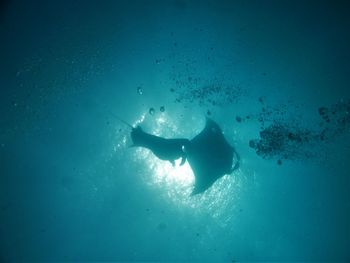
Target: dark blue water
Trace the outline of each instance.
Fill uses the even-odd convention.
[[[183,0],[147,1],[25,1],[7,0],[0,4],[0,68],[1,72],[0,165],[0,261],[227,261],[349,261],[350,225],[350,161],[350,93],[349,86],[350,30],[349,6],[343,1],[189,1]],[[115,118],[114,113],[133,125],[140,124],[147,132],[169,138],[192,138],[203,129],[207,115],[220,125],[226,138],[241,156],[240,169],[218,180],[206,193],[190,197],[195,178],[188,164],[174,166],[158,159],[146,149],[131,148],[130,129]]]

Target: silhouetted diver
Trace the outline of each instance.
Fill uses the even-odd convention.
[[[183,165],[186,161],[186,150],[185,150],[188,146],[190,142],[188,139],[167,139],[144,132],[140,126],[135,127],[137,128],[132,128],[131,136],[133,143],[132,147],[143,147],[148,149],[152,151],[158,158],[162,160],[166,160],[171,162],[174,167],[176,159],[182,158],[180,165]]]
[[[169,161],[175,167],[175,160],[182,158],[180,165],[183,165],[186,161],[186,149],[189,144],[189,139],[168,139],[157,136],[144,132],[140,126],[133,127],[133,126],[112,112],[110,112],[113,116],[123,123],[131,128],[131,138],[133,143],[130,147],[143,147],[148,149],[152,151],[154,155],[156,155],[159,159]]]

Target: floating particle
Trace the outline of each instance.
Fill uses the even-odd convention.
[[[248,115],[247,114],[246,119],[250,119],[250,116]]]
[[[163,106],[160,107],[160,112],[164,112],[165,111],[165,107]]]
[[[327,112],[328,111],[326,107],[320,107],[318,110],[319,114],[321,115],[325,115]]]
[[[278,165],[282,165],[282,160],[280,158],[277,162]]]
[[[152,115],[154,115],[155,111],[155,110],[152,106],[149,110],[149,114]]]
[[[137,93],[140,95],[144,94],[143,93],[143,89],[141,87],[137,87]]]
[[[207,113],[208,116],[212,115],[211,114],[210,110],[208,110]]]
[[[167,229],[167,225],[164,223],[159,223],[157,227],[158,230],[161,231],[165,231]]]
[[[239,116],[236,116],[236,120],[237,122],[241,122],[242,120],[243,119]]]
[[[170,92],[174,92],[175,91],[173,87],[172,89],[171,87]]]

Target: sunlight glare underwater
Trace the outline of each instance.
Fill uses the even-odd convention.
[[[187,161],[184,165],[180,166],[180,159],[176,160],[174,167],[170,162],[159,160],[149,149],[138,147],[132,149],[132,160],[137,166],[145,162],[146,176],[144,177],[147,183],[150,187],[155,187],[163,193],[171,201],[176,205],[180,205],[190,208],[196,208],[196,211],[203,211],[208,213],[215,218],[222,218],[223,214],[228,207],[235,207],[234,203],[239,197],[239,192],[242,187],[241,172],[240,168],[230,175],[226,175],[221,178],[211,187],[207,191],[202,194],[191,196],[195,181],[194,175],[190,166]],[[166,114],[154,118],[154,124],[151,130],[147,131],[154,135],[161,136],[168,138],[172,137],[173,133],[178,131],[177,126]],[[118,149],[121,152],[128,150],[129,141],[128,134],[124,134],[122,138],[117,139],[115,148],[115,153]],[[133,128],[141,124],[145,119],[147,113],[144,113],[138,120],[133,123]]]

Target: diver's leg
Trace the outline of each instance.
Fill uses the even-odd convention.
[[[186,161],[186,156],[182,156],[181,159],[182,157],[181,161],[180,166],[184,165]]]

